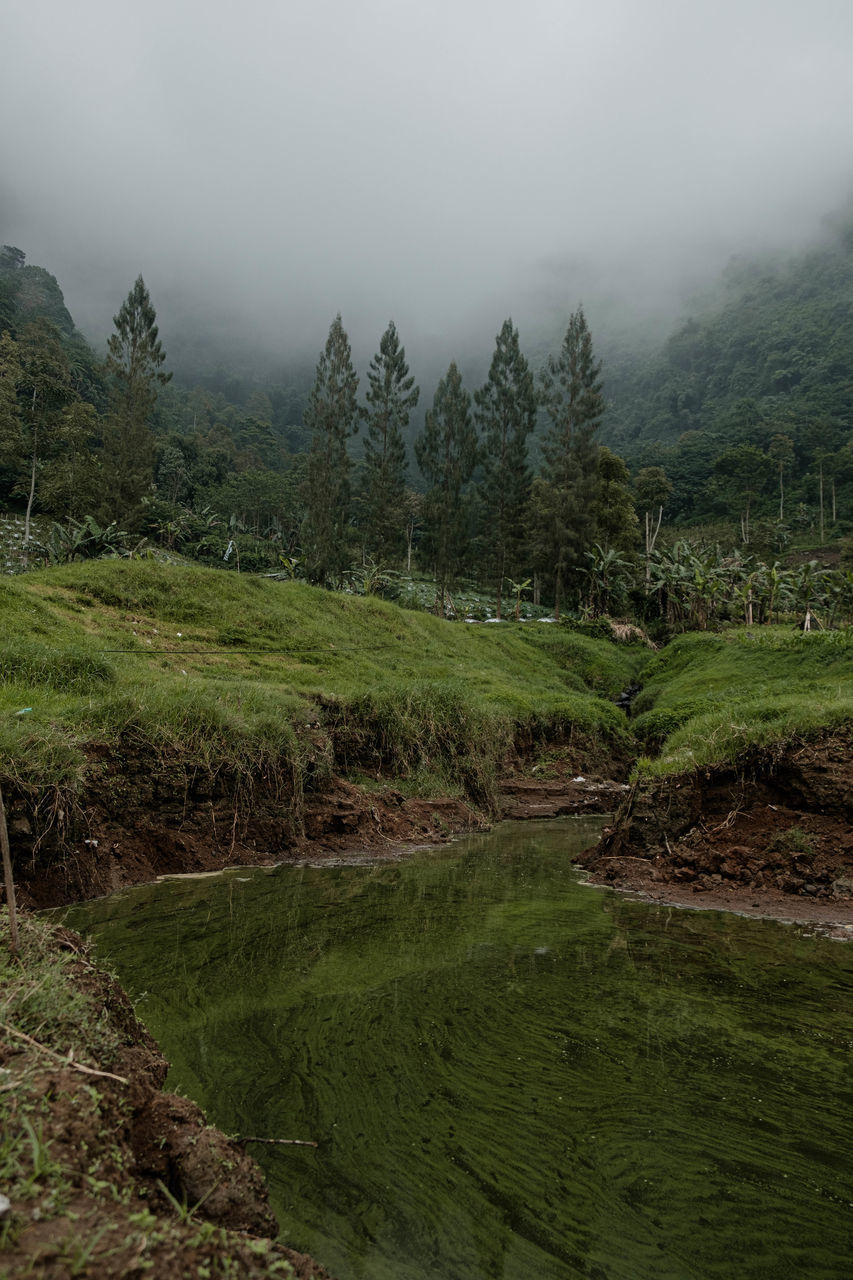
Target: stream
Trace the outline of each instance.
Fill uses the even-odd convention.
[[[168,1085],[194,1098],[226,1133],[316,1140],[318,1147],[248,1146],[266,1174],[285,1242],[318,1258],[340,1280],[780,1280],[841,1280],[853,1276],[853,1078],[853,948],[776,922],[652,905],[587,885],[569,860],[598,837],[600,817],[509,824],[445,847],[379,863],[230,870],[214,877],[171,879],[70,908],[64,918],[96,941],[98,957],[114,969],[172,1064]]]

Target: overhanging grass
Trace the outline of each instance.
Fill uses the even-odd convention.
[[[513,741],[575,732],[631,750],[625,719],[609,701],[632,680],[647,654],[539,624],[480,626],[451,623],[379,600],[325,592],[308,586],[151,562],[104,561],[47,570],[4,582],[0,594],[0,776],[36,788],[52,784],[79,790],[85,751],[128,744],[247,779],[276,770],[298,782],[310,753],[314,783],[333,767],[364,760],[392,777],[432,772],[484,803],[489,802],[499,761]],[[31,706],[23,721],[15,713]]]
[[[853,722],[853,641],[844,633],[800,633],[781,627],[732,631],[716,636],[693,634],[679,637],[649,665],[642,694],[637,698],[634,730],[640,740],[661,753],[656,757],[642,756],[636,770],[642,777],[656,777],[700,766],[733,761],[748,748],[815,736]]]

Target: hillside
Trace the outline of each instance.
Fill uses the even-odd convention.
[[[768,513],[779,507],[778,465],[782,461],[787,487],[787,506],[792,518],[800,505],[816,506],[822,469],[828,507],[830,487],[834,485],[834,501],[848,529],[853,518],[853,461],[850,444],[853,385],[853,217],[848,211],[829,222],[823,242],[808,251],[786,257],[734,261],[726,271],[716,295],[676,327],[655,354],[616,359],[608,365],[610,409],[601,437],[635,466],[662,465],[675,486],[669,508],[670,518],[701,518],[715,514],[720,493],[708,488],[716,458],[733,445],[749,443],[772,456],[762,475],[754,479]],[[782,436],[790,447],[773,443]]]
[[[450,623],[379,600],[251,577],[142,561],[101,561],[23,575],[0,584],[0,781],[10,809],[18,863],[40,902],[90,895],[163,870],[290,855],[308,838],[334,841],[357,836],[366,845],[406,838],[439,838],[455,827],[477,826],[499,812],[499,776],[547,760],[561,774],[626,766],[633,750],[624,715],[612,701],[633,679],[648,650],[596,640],[545,624],[493,627]]]

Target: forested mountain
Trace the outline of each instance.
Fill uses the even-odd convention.
[[[853,211],[829,224],[823,244],[795,257],[732,261],[725,273],[716,297],[699,313],[680,324],[656,354],[608,361],[606,367],[609,408],[601,436],[633,466],[663,465],[674,485],[670,515],[684,519],[720,514],[725,508],[727,484],[709,487],[719,457],[736,446],[750,445],[766,456],[743,455],[746,466],[763,473],[768,499],[778,467],[791,484],[789,511],[819,505],[821,474],[829,492],[834,483],[845,521],[853,521],[853,462],[849,448],[853,402]]]

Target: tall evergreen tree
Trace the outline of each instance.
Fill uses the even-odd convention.
[[[570,578],[576,578],[583,567],[583,554],[595,537],[595,505],[598,487],[598,447],[594,439],[604,411],[600,362],[594,357],[591,337],[582,307],[572,315],[558,356],[550,356],[542,376],[542,400],[551,422],[543,441],[547,480],[553,493],[554,506],[551,526],[554,532],[553,559],[555,582],[555,616],[559,616],[564,587]]]
[[[357,432],[360,413],[357,402],[358,379],[353,367],[349,341],[339,313],[331,325],[325,348],[316,367],[315,380],[304,415],[305,425],[312,433],[304,490],[305,514],[302,533],[307,572],[313,580],[323,585],[340,576],[349,564],[350,484],[350,461],[347,450],[347,439]]]
[[[487,381],[474,395],[476,421],[480,429],[482,474],[478,492],[484,512],[482,524],[489,541],[485,562],[496,583],[496,617],[501,618],[503,581],[506,575],[517,575],[520,549],[523,543],[525,509],[529,498],[531,478],[528,462],[527,438],[536,425],[537,399],[532,373],[520,349],[518,331],[507,318],[498,335]]]
[[[161,370],[166,358],[160,341],[155,311],[141,274],[114,318],[115,331],[108,340],[107,372],[111,383],[111,411],[104,430],[105,463],[108,497],[105,505],[108,513],[125,519],[137,507],[153,480],[154,444],[151,421],[157,398],[158,385],[166,385],[172,375]]]
[[[400,344],[393,320],[381,338],[379,351],[371,361],[368,377],[363,500],[365,548],[382,564],[402,555],[405,537],[405,501],[407,462],[403,433],[408,423],[410,414],[418,402],[419,390],[409,372],[404,349]]]
[[[431,410],[427,413],[424,429],[416,442],[415,451],[420,469],[430,485],[424,500],[424,522],[434,560],[438,587],[436,605],[443,617],[448,584],[464,554],[466,543],[466,524],[461,491],[472,475],[478,457],[477,438],[471,415],[471,396],[464,388],[456,363],[452,362],[445,377],[438,385]]]

